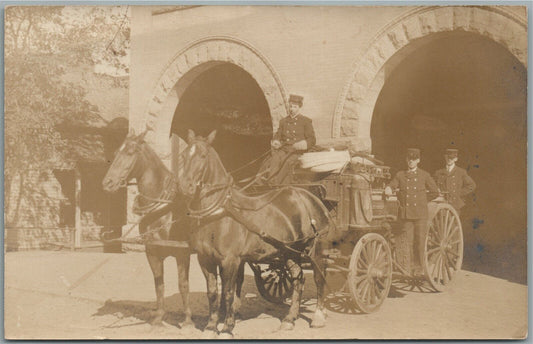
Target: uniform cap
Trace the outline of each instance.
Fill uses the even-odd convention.
[[[456,149],[446,149],[445,155],[451,157],[457,157],[458,155],[458,150]]]
[[[408,148],[407,151],[407,158],[412,160],[419,159],[420,157],[420,149],[414,148]]]
[[[303,98],[302,96],[296,95],[291,94],[289,97],[289,103],[295,103],[300,105],[298,106],[302,106],[303,104]]]

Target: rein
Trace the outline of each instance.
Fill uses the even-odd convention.
[[[231,188],[233,184],[231,180],[229,184],[211,185],[215,187],[214,188],[205,193],[210,193],[214,192],[218,190],[223,190],[220,194],[215,200],[214,202],[205,208],[201,209],[195,209],[191,208],[192,200],[187,206],[187,215],[195,218],[199,220],[214,214],[217,210],[222,209],[227,202],[231,196]]]
[[[172,173],[168,173],[164,180],[162,189],[160,195],[157,197],[153,198],[140,193],[136,197],[133,206],[133,211],[135,214],[143,216],[149,213],[153,212],[167,204],[169,204],[173,202],[178,192],[178,187],[176,179]],[[150,202],[144,205],[140,205],[142,199],[149,201]]]
[[[197,183],[197,189],[196,193],[187,205],[187,215],[191,217],[195,218],[199,221],[203,218],[208,217],[224,207],[231,194],[231,190],[234,183],[233,178],[227,174],[227,182],[220,184],[204,184],[204,180],[207,174],[208,168],[209,157],[211,153],[209,149],[202,170],[202,175]],[[217,192],[218,190],[222,190],[219,196],[211,204],[204,208],[194,209],[191,207],[191,203],[195,200],[199,200],[211,193]],[[204,191],[205,185],[209,187],[208,191]],[[205,192],[202,197],[202,191]]]

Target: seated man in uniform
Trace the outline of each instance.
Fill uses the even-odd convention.
[[[311,119],[302,115],[299,111],[303,105],[303,97],[296,95],[290,95],[289,100],[289,116],[280,120],[278,129],[271,142],[272,152],[270,159],[266,161],[260,170],[259,174],[271,184],[280,184],[286,182],[296,163],[298,158],[298,154],[305,152],[316,144],[316,138]]]
[[[460,213],[460,209],[465,205],[463,198],[474,191],[476,187],[474,180],[467,174],[466,170],[455,165],[458,159],[458,149],[446,149],[445,155],[446,167],[435,172],[435,179],[440,191],[445,193],[446,200],[453,206],[458,213]]]
[[[400,222],[400,232],[396,237],[396,243],[400,252],[397,258],[398,262],[408,271],[412,272],[415,276],[423,274],[422,267],[422,258],[424,254],[425,237],[427,229],[428,219],[428,202],[427,191],[437,194],[438,190],[437,186],[430,174],[422,170],[417,167],[420,161],[420,149],[409,148],[407,151],[407,161],[408,169],[405,171],[399,171],[391,181],[384,191],[386,195],[392,195],[392,191],[398,189],[397,197],[399,201],[398,218]],[[413,262],[414,268],[411,268]]]

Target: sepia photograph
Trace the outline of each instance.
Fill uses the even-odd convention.
[[[10,340],[308,340],[518,340],[528,338],[528,190],[527,171],[528,5],[375,5],[341,4],[212,5],[188,4],[80,6],[74,3],[66,5],[13,5],[4,7],[4,338]]]

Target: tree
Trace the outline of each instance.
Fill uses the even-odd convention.
[[[13,217],[6,217],[7,225],[17,221],[21,198],[28,196],[32,191],[26,180],[30,170],[49,170],[63,166],[67,163],[65,156],[65,142],[57,130],[59,124],[67,122],[83,123],[89,125],[102,122],[98,109],[86,99],[84,85],[65,81],[63,77],[69,70],[85,66],[95,70],[98,65],[101,71],[110,75],[128,75],[127,59],[129,52],[129,17],[126,7],[73,7],[15,6],[6,8],[5,15],[5,157],[5,184],[6,214],[13,213]],[[18,199],[12,200],[10,196],[14,181],[18,184]]]

